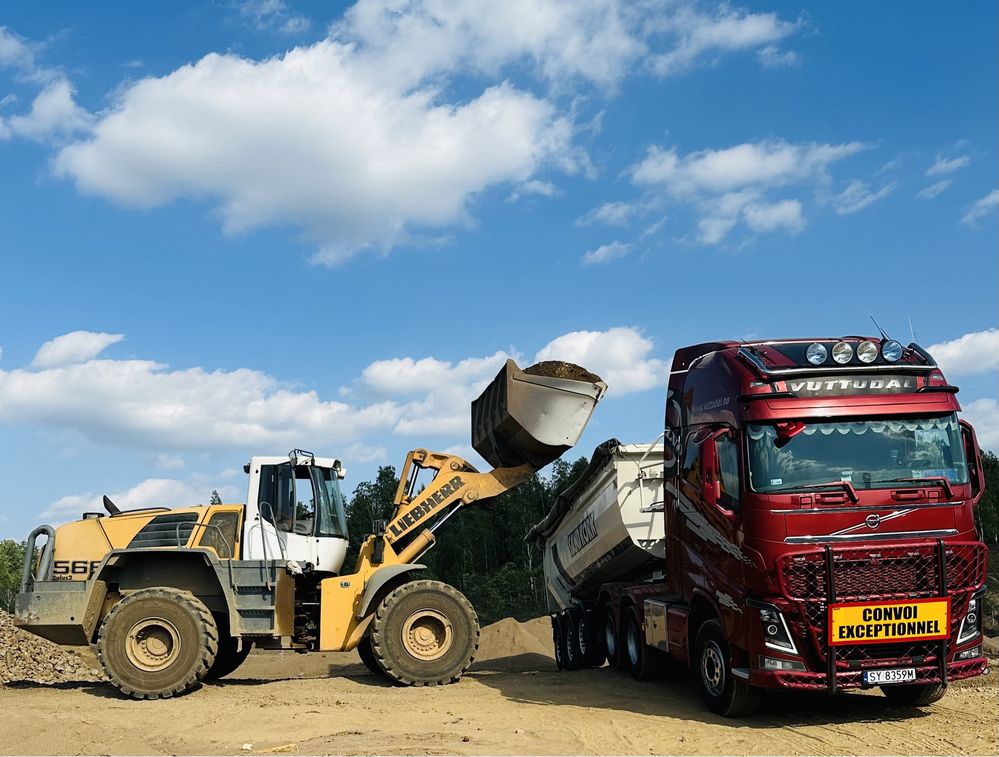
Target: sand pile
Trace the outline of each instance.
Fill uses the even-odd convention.
[[[512,618],[505,618],[481,629],[479,650],[476,656],[477,661],[495,660],[529,654],[535,654],[553,658],[552,635],[550,619],[546,616],[520,623]]]
[[[33,681],[41,683],[57,683],[69,681],[99,681],[105,678],[87,662],[74,652],[15,627],[11,616],[0,610],[0,683],[5,684],[12,681]]]
[[[543,361],[524,369],[524,373],[537,376],[584,381],[594,383],[602,381],[600,377],[575,364],[559,361]]]

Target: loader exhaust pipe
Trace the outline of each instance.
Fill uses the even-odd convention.
[[[472,404],[472,446],[492,467],[515,467],[527,463],[537,470],[555,460],[577,443],[597,404],[607,390],[607,386],[599,377],[574,364],[555,361],[541,362],[522,371],[512,359],[508,359],[496,377]]]

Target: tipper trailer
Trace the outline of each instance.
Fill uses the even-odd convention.
[[[919,706],[942,698],[948,682],[989,672],[983,650],[981,605],[985,591],[987,549],[978,536],[973,512],[985,486],[979,449],[972,425],[958,418],[957,392],[924,349],[885,338],[845,338],[703,343],[676,351],[669,379],[663,443],[653,455],[613,441],[599,448],[590,466],[530,534],[545,548],[544,566],[557,660],[564,669],[609,663],[645,680],[673,666],[692,670],[707,707],[728,717],[753,713],[764,690],[836,691],[879,686],[893,702]]]
[[[254,457],[244,469],[249,478],[246,504],[121,511],[105,496],[106,513],[86,513],[82,519],[59,527],[41,526],[29,535],[21,587],[15,606],[15,625],[60,644],[94,646],[111,683],[133,698],[155,699],[184,693],[205,680],[235,671],[253,646],[302,652],[358,650],[363,662],[374,672],[402,684],[429,685],[456,681],[471,663],[478,645],[479,623],[466,597],[449,585],[419,578],[418,558],[434,545],[436,530],[463,508],[480,505],[523,482],[575,444],[607,387],[599,378],[570,363],[547,362],[522,370],[510,359],[471,407],[473,446],[494,468],[482,473],[458,456],[419,449],[408,453],[389,519],[375,524],[374,533],[365,537],[353,572],[342,572],[348,544],[343,498],[338,485],[344,474],[340,461],[297,450],[284,457]],[[46,543],[36,551],[36,541],[44,535]]]

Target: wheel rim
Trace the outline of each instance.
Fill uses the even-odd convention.
[[[433,609],[425,608],[412,613],[403,625],[402,636],[403,644],[408,653],[420,660],[429,661],[440,659],[453,645],[454,633],[451,621],[442,613]]]
[[[571,618],[567,618],[565,630],[566,637],[565,652],[566,659],[570,666],[576,662],[576,650],[573,641],[575,634],[575,625]]]
[[[725,682],[725,671],[724,660],[721,649],[715,641],[709,639],[705,644],[701,656],[701,677],[704,685],[709,694],[716,697],[721,696],[724,690]]]
[[[125,650],[128,660],[136,667],[147,672],[155,672],[169,667],[179,656],[182,644],[180,634],[175,625],[166,619],[156,617],[145,619],[135,624],[129,632],[125,644]]]
[[[588,633],[585,621],[581,620],[577,627],[577,641],[581,654],[585,656],[587,654],[588,640]]]
[[[609,656],[613,657],[616,653],[616,636],[612,621],[610,617],[605,618],[604,629],[605,643]]]
[[[637,667],[639,659],[639,647],[636,628],[634,623],[629,623],[627,627],[627,635],[626,642],[629,661],[633,667]]]

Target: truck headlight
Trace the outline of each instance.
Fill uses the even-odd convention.
[[[962,651],[955,656],[955,661],[958,661],[980,657],[982,653],[982,646],[978,645],[967,650]]]
[[[832,351],[833,360],[839,364],[844,364],[849,363],[853,356],[854,352],[853,346],[849,343],[844,341],[840,341],[833,346]]]
[[[882,355],[886,361],[892,363],[896,362],[902,357],[903,351],[902,345],[898,341],[890,340],[883,343],[881,350]]]
[[[969,602],[968,609],[961,623],[957,639],[957,645],[978,637],[982,634],[982,622],[981,611],[982,600],[985,594],[985,586],[976,591]]]
[[[805,666],[802,662],[764,656],[760,656],[760,667],[766,670],[779,670],[802,671],[806,670]]]
[[[806,359],[813,365],[820,365],[826,361],[828,354],[826,347],[819,343],[812,343],[806,350]]]
[[[759,609],[763,635],[766,646],[778,650],[798,654],[796,647],[790,635],[788,628],[781,612],[775,606],[764,606]]]
[[[857,357],[861,362],[866,364],[873,363],[876,359],[878,355],[878,347],[872,341],[866,340],[860,343],[857,347]]]

